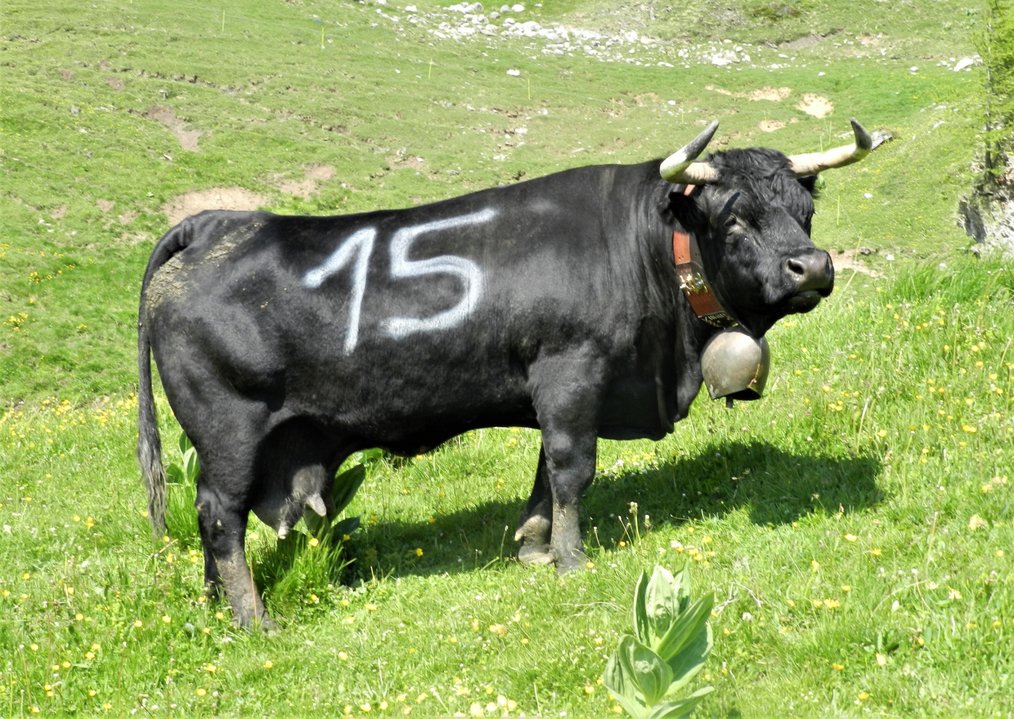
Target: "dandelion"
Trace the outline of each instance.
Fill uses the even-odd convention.
[[[969,519],[968,524],[968,529],[973,532],[988,527],[989,525],[988,521],[977,514],[973,514]]]
[[[415,550],[415,556],[418,557],[422,557],[424,554],[424,550],[421,548],[417,547]]]
[[[172,618],[168,615],[164,615],[161,617],[161,621],[166,624],[170,624],[172,622]]]
[[[505,625],[501,624],[493,624],[488,627],[488,631],[493,634],[500,637],[504,637],[508,633],[508,629]]]
[[[851,542],[855,542],[858,540],[858,536],[854,534],[849,533],[844,536],[844,537],[846,541]]]
[[[319,544],[319,540],[315,537],[311,537],[309,541],[308,540],[308,545],[311,547],[317,547]]]
[[[263,666],[264,670],[269,670],[273,668],[273,663],[270,659],[264,661]]]
[[[844,665],[840,663],[836,662],[832,664],[833,671],[840,672],[844,669]]]
[[[195,692],[198,697],[204,697],[207,693],[206,689],[200,687],[198,688],[197,688]]]

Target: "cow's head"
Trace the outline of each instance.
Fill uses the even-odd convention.
[[[689,144],[662,162],[660,170],[663,179],[689,188],[672,194],[671,207],[679,223],[696,238],[705,277],[725,310],[754,336],[761,337],[777,320],[788,314],[810,311],[833,290],[834,270],[829,253],[815,247],[810,238],[816,175],[826,169],[843,166],[861,159],[874,148],[872,136],[853,119],[855,143],[821,152],[792,156],[768,149],[738,149],[713,154],[703,161],[695,160],[709,143],[719,123],[715,122]]]

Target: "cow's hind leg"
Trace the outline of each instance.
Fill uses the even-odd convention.
[[[550,564],[555,560],[550,545],[552,522],[552,495],[550,489],[544,449],[540,447],[538,465],[532,491],[515,535],[515,541],[522,543],[517,555],[521,563],[538,564]]]
[[[199,527],[205,556],[205,580],[209,593],[221,593],[222,589],[230,602],[236,623],[244,627],[259,626],[267,628],[273,626],[267,615],[246,560],[244,543],[249,509],[244,502],[216,488],[213,477],[205,470],[199,483],[196,503]]]

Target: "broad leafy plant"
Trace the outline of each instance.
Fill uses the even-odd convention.
[[[689,575],[685,567],[675,575],[657,565],[650,578],[642,571],[636,586],[633,604],[633,634],[623,635],[615,652],[608,660],[603,677],[605,685],[628,714],[636,719],[677,719],[689,716],[701,700],[714,689],[710,686],[703,687],[686,696],[681,696],[689,683],[702,669],[713,645],[712,633],[708,620],[713,604],[713,596],[709,594],[691,604]]]
[[[166,468],[167,481],[172,482],[189,486],[195,484],[200,472],[200,466],[196,451],[185,432],[180,432],[178,442],[179,456],[168,464]]]

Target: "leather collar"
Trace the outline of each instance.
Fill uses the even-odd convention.
[[[722,306],[704,275],[703,267],[697,259],[700,255],[696,238],[676,227],[673,233],[673,255],[680,287],[694,312],[699,319],[715,327],[727,328],[739,324]],[[692,185],[687,185],[683,190],[683,195],[690,196],[696,188]]]

